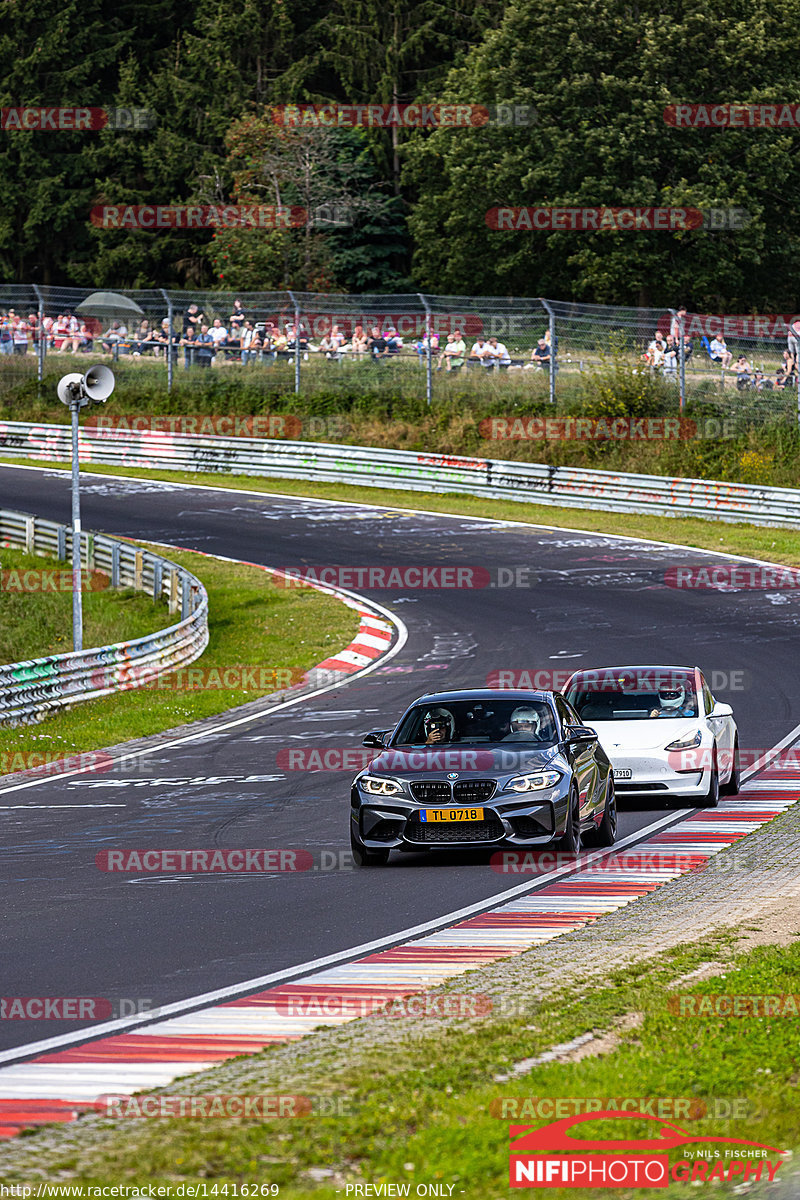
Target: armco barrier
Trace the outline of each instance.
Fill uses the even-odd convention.
[[[705,518],[800,528],[800,494],[798,490],[695,479],[674,478],[549,466],[544,464],[470,458],[342,445],[240,437],[228,438],[160,432],[80,430],[81,462],[137,468],[156,468],[346,483],[398,489],[464,494],[558,506]],[[70,429],[66,426],[0,422],[0,457],[19,457],[55,461],[70,460]]]
[[[52,709],[142,685],[159,673],[177,669],[196,660],[208,644],[208,598],[203,584],[186,570],[145,549],[116,541],[101,534],[81,533],[82,562],[86,568],[107,574],[112,587],[131,587],[167,601],[171,612],[181,611],[181,620],[168,628],[137,639],[106,646],[0,666],[0,724],[15,726],[39,722]],[[0,509],[0,542],[20,547],[32,554],[42,554],[62,561],[71,559],[72,541],[71,528],[30,515]]]

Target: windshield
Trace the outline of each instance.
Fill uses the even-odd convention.
[[[523,701],[498,699],[479,701],[460,700],[439,704],[433,702],[416,706],[405,715],[391,746],[450,744],[522,743],[539,746],[555,744],[559,737],[554,714],[548,703],[540,700]]]
[[[697,718],[698,708],[693,675],[688,673],[654,669],[648,671],[642,670],[615,673],[589,672],[577,674],[570,683],[566,697],[586,723],[593,723],[608,721]]]

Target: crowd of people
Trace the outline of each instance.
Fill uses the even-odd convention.
[[[256,319],[237,298],[227,319],[206,316],[194,302],[179,316],[153,324],[145,316],[129,328],[122,320],[112,320],[104,331],[96,320],[81,319],[71,311],[40,317],[37,312],[18,313],[12,308],[0,311],[0,355],[21,355],[40,352],[42,341],[47,352],[59,354],[97,353],[163,356],[170,352],[176,360],[181,353],[185,367],[210,367],[216,360],[246,363],[317,354],[329,360],[386,360],[406,352],[425,362],[429,355],[437,370],[460,371],[472,367],[550,371],[558,353],[548,328],[539,336],[528,361],[512,358],[506,345],[498,337],[477,335],[469,350],[461,328],[455,327],[443,343],[438,333],[418,337],[407,345],[395,326],[355,324],[349,336],[336,323],[316,342],[293,323]],[[744,353],[735,360],[722,335],[699,339],[709,362],[735,374],[738,389],[781,390],[798,382],[798,338],[790,332],[783,360],[772,377],[752,364]],[[657,330],[642,356],[642,363],[652,372],[674,379],[679,371],[682,344],[684,364],[689,363],[695,352],[694,339],[684,331],[685,309],[681,308],[671,320],[668,334]]]

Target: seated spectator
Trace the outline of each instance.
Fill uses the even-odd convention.
[[[437,370],[441,369],[442,361],[447,372],[463,368],[466,352],[466,346],[461,335],[460,329],[455,329],[448,337],[447,343],[439,358]]]
[[[209,329],[208,325],[202,324],[200,334],[195,338],[196,348],[194,352],[195,361],[199,367],[207,368],[211,366],[218,347],[218,343],[213,334]]]
[[[369,339],[365,334],[362,325],[357,324],[354,329],[350,345],[350,350],[352,354],[358,357],[362,357],[367,352]]]
[[[710,342],[709,351],[712,361],[720,363],[723,369],[727,369],[731,364],[733,357],[732,353],[728,349],[724,338],[720,333]]]
[[[403,340],[394,326],[390,326],[386,331],[385,338],[387,342],[387,346],[390,354],[396,354],[401,352],[403,348]]]
[[[340,351],[346,343],[345,335],[339,330],[338,324],[334,324],[331,329],[329,338],[336,351]]]
[[[184,368],[188,369],[195,365],[196,361],[196,352],[198,336],[193,326],[186,330],[182,337],[180,344],[184,349]]]
[[[486,359],[489,350],[488,343],[480,334],[476,339],[470,351],[469,359],[482,362]]]
[[[68,332],[68,319],[62,314],[58,314],[52,329],[53,338],[52,341],[52,347],[56,353],[67,352],[61,348],[64,346],[64,340]],[[11,316],[11,309],[8,316]]]
[[[737,388],[741,390],[750,387],[753,381],[752,376],[753,369],[744,355],[740,355],[734,366],[737,373]]]
[[[4,312],[0,318],[0,353],[8,355],[13,354],[13,324],[8,314]]]
[[[114,321],[111,326],[102,337],[101,343],[104,352],[108,354],[112,353],[114,347],[118,345],[127,335],[127,327],[119,321]]]
[[[525,366],[543,370],[546,368],[549,369],[551,359],[550,350],[545,337],[541,337],[532,351],[530,361],[531,362]]]
[[[660,332],[656,331],[653,339],[648,346],[645,357],[645,361],[653,368],[658,368],[662,367],[665,350],[665,343]]]
[[[429,352],[432,356],[438,352],[440,347],[440,340],[438,334],[432,333],[430,338],[426,335],[419,338],[412,344],[417,351],[419,359],[427,359]]]
[[[42,325],[42,331],[45,341],[45,347],[48,349],[52,348],[53,343],[52,336],[52,332],[54,324],[54,319],[48,315],[43,318]],[[1,344],[0,349],[2,349]]]
[[[136,330],[134,336],[135,339],[132,344],[131,349],[132,355],[137,356],[141,355],[143,348],[147,348],[151,338],[151,333],[150,324],[148,319],[143,319]]]
[[[502,369],[506,369],[512,363],[506,346],[498,341],[497,337],[490,337],[489,342],[489,350],[486,356],[487,365]]]
[[[87,324],[84,321],[80,326],[78,333],[78,340],[79,352],[88,353],[92,352],[93,348],[93,333]]]
[[[773,390],[773,382],[765,377],[763,372],[760,370],[756,370],[753,385],[757,391]]]
[[[330,334],[326,334],[321,340],[319,347],[319,351],[325,354],[326,359],[337,359],[340,357],[337,344],[332,338]]]
[[[388,356],[389,350],[387,342],[377,325],[372,327],[370,338],[368,340],[368,348],[373,361],[377,361],[380,359]]]
[[[222,325],[221,319],[216,318],[208,331],[213,339],[216,353],[227,347],[229,343],[228,332],[227,328]]]
[[[783,353],[783,365],[782,369],[786,378],[786,382],[790,383],[794,381],[797,368],[797,360],[787,349]]]

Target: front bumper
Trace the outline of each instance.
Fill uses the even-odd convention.
[[[691,798],[703,795],[709,791],[711,768],[698,766],[677,771],[669,760],[667,752],[648,751],[639,754],[629,753],[622,755],[616,752],[612,760],[615,790],[618,795],[659,795]],[[622,770],[630,770],[630,778],[622,778],[616,773]]]
[[[434,805],[418,802],[405,794],[388,797],[365,796],[354,784],[352,798],[351,819],[355,836],[367,849],[380,849],[445,847],[508,846],[536,847],[550,845],[566,822],[568,787],[558,786],[543,793],[526,795],[498,792],[488,801]],[[421,816],[424,809],[453,809],[470,807],[483,808],[483,819],[477,821],[423,822]]]

